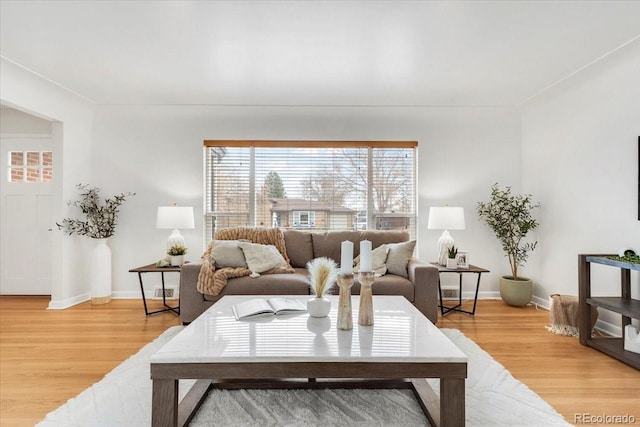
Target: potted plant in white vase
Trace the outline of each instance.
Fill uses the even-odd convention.
[[[79,184],[75,187],[82,191],[80,200],[67,202],[69,206],[79,207],[85,219],[64,218],[62,223],[56,223],[57,227],[69,235],[79,235],[89,237],[95,240],[96,244],[92,252],[91,263],[91,281],[92,285],[91,296],[92,304],[101,304],[108,303],[111,299],[111,252],[106,242],[115,232],[117,223],[119,208],[129,196],[135,195],[135,193],[121,193],[110,198],[105,198],[102,202],[99,195],[100,189],[87,185]]]
[[[509,260],[512,275],[500,277],[500,291],[502,299],[508,304],[514,306],[524,306],[531,301],[533,285],[531,279],[519,276],[518,268],[524,265],[528,258],[529,253],[535,249],[537,241],[527,242],[523,240],[529,232],[535,229],[539,224],[532,214],[533,210],[539,207],[539,203],[533,203],[531,194],[519,195],[511,194],[511,188],[500,189],[497,183],[492,186],[490,200],[486,202],[478,202],[477,211],[480,218],[493,230]]]
[[[325,257],[321,257],[314,259],[307,264],[307,268],[309,273],[310,286],[315,297],[308,300],[307,305],[308,314],[312,317],[326,317],[331,310],[331,301],[323,296],[329,291],[331,285],[336,281],[337,273],[337,267],[334,261]]]
[[[452,246],[452,247],[448,249],[448,257],[446,263],[446,267],[449,269],[457,269],[458,267],[456,256],[457,256],[458,249],[454,246]]]
[[[187,252],[187,248],[183,245],[177,244],[171,246],[168,250],[167,254],[169,255],[170,259],[170,266],[182,266],[184,263],[184,257]]]

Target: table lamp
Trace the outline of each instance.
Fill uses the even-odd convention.
[[[442,265],[446,265],[446,261],[448,257],[448,250],[454,246],[454,240],[447,230],[461,230],[465,229],[464,209],[461,207],[452,207],[447,206],[443,207],[430,207],[428,223],[428,229],[439,229],[444,231],[438,240],[438,262]]]
[[[195,228],[194,220],[193,207],[180,207],[174,204],[173,206],[168,206],[158,207],[157,216],[157,223],[156,227],[160,229],[174,229],[168,239],[167,246],[167,250],[173,246],[180,245],[185,246],[185,241],[178,229],[191,229]]]

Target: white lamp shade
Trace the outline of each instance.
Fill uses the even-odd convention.
[[[461,207],[451,207],[448,206],[444,207],[430,207],[428,223],[428,229],[453,230],[461,230],[465,229],[464,209]]]
[[[162,229],[190,229],[195,228],[193,209],[192,207],[166,206],[164,207],[158,207],[157,216],[157,228]]]

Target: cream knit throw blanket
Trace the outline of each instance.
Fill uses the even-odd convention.
[[[290,261],[286,251],[284,236],[281,230],[277,228],[237,227],[219,230],[215,233],[214,238],[208,245],[206,250],[202,256],[202,265],[198,276],[197,289],[200,293],[211,295],[218,295],[226,285],[229,278],[233,278],[247,276],[251,275],[251,270],[244,268],[223,267],[215,270],[215,260],[211,257],[213,246],[215,240],[245,240],[259,244],[273,245],[281,254],[287,263],[286,267],[275,268],[261,274],[292,273],[296,271],[290,266]]]
[[[574,296],[555,294],[551,295],[552,303],[550,314],[551,326],[546,326],[546,329],[557,334],[569,336],[579,336],[579,309],[578,298]],[[598,315],[597,308],[591,305],[591,321],[592,319],[591,331],[595,325]]]

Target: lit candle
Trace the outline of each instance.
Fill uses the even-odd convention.
[[[360,242],[360,271],[367,272],[372,271],[372,245],[371,241],[365,240]]]
[[[353,269],[353,243],[350,241],[343,241],[341,247],[341,257],[340,272],[343,274],[351,274]]]

